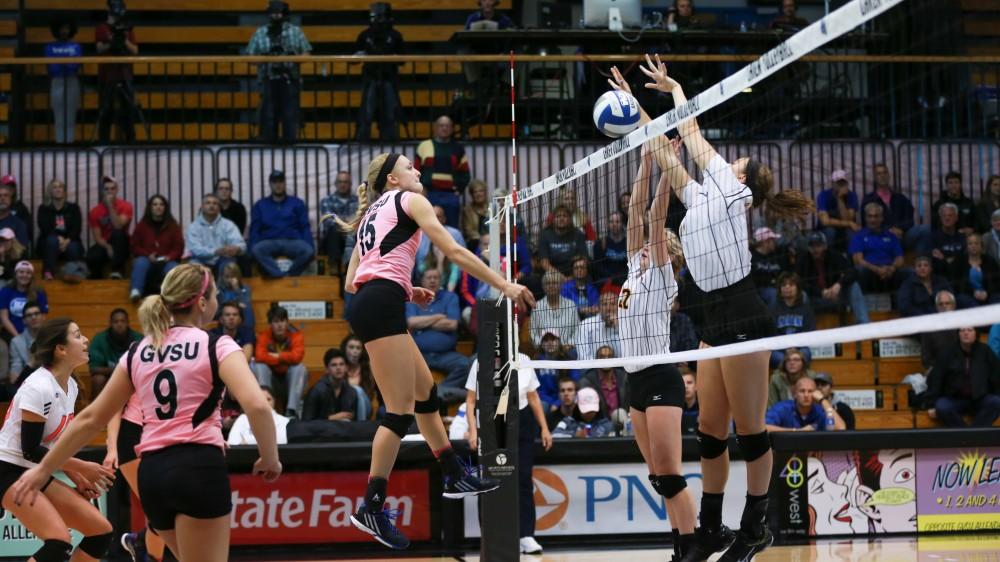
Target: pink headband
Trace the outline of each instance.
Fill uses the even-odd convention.
[[[211,277],[208,271],[205,269],[203,280],[200,291],[190,299],[174,307],[177,309],[183,309],[194,305],[195,302],[204,295],[208,287]]]

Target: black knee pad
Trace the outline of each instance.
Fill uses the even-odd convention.
[[[103,558],[109,549],[113,535],[111,532],[106,534],[91,536],[85,536],[78,545],[78,548],[90,556],[99,560]]]
[[[718,457],[727,451],[728,445],[728,440],[721,440],[698,430],[696,434],[699,448],[700,456],[706,459],[713,459]]]
[[[771,446],[768,433],[766,430],[760,433],[749,435],[743,435],[737,434],[737,440],[745,462],[751,462],[759,458],[771,450]]]
[[[409,428],[415,420],[415,416],[411,414],[402,414],[387,413],[381,423],[381,425],[396,433],[401,438],[407,434]]]
[[[435,383],[430,390],[430,394],[427,400],[419,400],[415,402],[415,412],[418,414],[425,414],[440,413],[440,399],[437,390],[437,386]]]
[[[73,548],[71,544],[65,541],[49,539],[44,541],[43,546],[33,554],[32,558],[38,562],[65,562],[69,560],[72,554]]]
[[[653,484],[654,489],[661,495],[667,499],[671,499],[684,490],[687,486],[686,479],[680,475],[661,475],[657,476],[651,476],[650,480]]]

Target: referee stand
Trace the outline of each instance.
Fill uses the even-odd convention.
[[[479,519],[481,531],[480,556],[484,562],[518,561],[520,557],[517,466],[518,420],[518,392],[517,369],[513,369],[508,360],[511,356],[508,348],[506,315],[507,307],[505,300],[483,299],[477,302],[479,331],[476,418],[479,428],[478,458],[487,476],[499,479],[502,485],[497,491],[479,496]],[[507,394],[504,411],[498,413],[498,407],[503,407],[501,396],[506,388]]]

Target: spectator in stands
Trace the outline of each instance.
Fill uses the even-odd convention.
[[[109,322],[109,328],[96,334],[91,341],[88,348],[89,356],[89,369],[91,377],[92,393],[92,398],[97,396],[106,383],[112,372],[117,365],[121,356],[127,351],[133,342],[137,342],[144,338],[142,334],[130,328],[129,323],[129,317],[127,311],[121,308],[116,308],[110,313]]]
[[[673,7],[669,9],[667,13],[666,24],[668,30],[683,29],[689,29],[706,27],[706,23],[695,14],[695,9],[693,0],[675,0]]]
[[[622,367],[589,369],[579,380],[580,388],[592,388],[598,391],[602,416],[613,419],[619,410],[618,416],[625,416],[629,405],[628,375]],[[596,355],[596,359],[611,359],[615,357],[615,353],[611,347],[606,345],[599,348]]]
[[[83,260],[84,252],[81,240],[82,220],[81,210],[77,204],[67,200],[67,192],[65,183],[55,178],[47,185],[45,202],[38,207],[37,214],[39,233],[37,248],[43,263],[43,279],[48,281],[53,279],[60,258],[66,261],[62,277],[64,281],[76,283],[82,280],[84,271]]]
[[[252,303],[252,292],[250,287],[243,282],[240,269],[235,263],[230,262],[222,269],[221,282],[218,287],[218,301],[223,303],[228,302],[236,302],[241,309],[245,325],[251,329],[255,329],[255,314]]]
[[[536,347],[541,345],[543,335],[550,329],[558,329],[558,334],[563,336],[567,342],[574,342],[579,325],[579,319],[577,307],[574,301],[562,296],[563,276],[557,271],[547,271],[544,276],[542,284],[545,298],[539,300],[530,317],[530,329],[532,341]]]
[[[861,230],[858,215],[859,206],[857,197],[851,188],[846,171],[838,169],[834,171],[831,177],[832,186],[824,190],[817,196],[818,229],[825,235],[829,245],[839,250],[845,250],[853,234]]]
[[[768,409],[765,416],[766,427],[769,432],[806,431],[829,431],[834,430],[841,431],[846,429],[846,424],[829,401],[817,388],[816,382],[812,378],[803,376],[794,385],[794,399],[780,401]],[[833,427],[828,427],[827,423],[831,418],[833,422]]]
[[[754,230],[754,243],[751,249],[751,274],[762,299],[770,306],[774,305],[777,299],[778,288],[775,282],[781,273],[789,270],[790,266],[786,252],[777,250],[777,242],[781,237],[768,227],[761,227]]]
[[[559,206],[565,207],[569,211],[573,227],[582,232],[589,246],[597,241],[597,233],[589,216],[578,204],[576,192],[571,189],[565,189],[560,192],[559,201]],[[558,205],[546,218],[544,225],[546,228],[553,224],[555,217],[555,211],[559,209]]]
[[[258,83],[260,90],[260,114],[259,135],[261,140],[267,143],[273,143],[278,140],[277,127],[281,124],[281,140],[286,143],[295,143],[299,127],[299,113],[301,77],[298,63],[288,62],[258,64]],[[287,3],[279,0],[271,0],[266,7],[270,22],[256,29],[248,44],[245,54],[258,56],[271,55],[284,56],[309,54],[313,49],[300,27],[288,21],[289,7]]]
[[[969,427],[962,416],[968,414],[973,417],[972,427],[991,427],[1000,415],[1000,360],[987,345],[980,342],[974,327],[959,328],[958,344],[944,351],[935,361],[928,380],[928,388],[925,395],[929,417],[940,420],[946,427]]]
[[[459,229],[448,224],[444,208],[438,205],[434,205],[434,209],[436,217],[457,244],[461,246],[466,246],[466,242],[464,237]],[[431,249],[432,244],[428,236],[421,236],[416,255],[416,261],[418,265],[429,259],[429,255],[433,253]],[[444,264],[439,258],[432,261],[437,264]],[[418,269],[421,274],[423,269]],[[442,253],[438,258],[443,257]]]
[[[350,334],[342,340],[340,348],[344,355],[347,365],[347,379],[359,396],[359,420],[367,420],[372,418],[372,413],[379,411],[379,393],[371,369],[369,360],[362,341],[357,336]]]
[[[808,20],[797,15],[797,4],[796,0],[782,0],[781,5],[781,12],[770,24],[771,29],[775,29],[788,32],[796,32],[808,26],[809,24]]]
[[[849,253],[858,272],[862,290],[868,292],[887,285],[890,290],[898,288],[905,278],[906,274],[903,270],[903,250],[899,239],[892,230],[884,227],[883,222],[884,206],[876,202],[865,204],[865,218],[868,226],[855,234],[849,246]]]
[[[38,366],[32,359],[31,347],[34,342],[39,329],[45,320],[45,312],[37,302],[29,301],[24,305],[23,314],[25,328],[21,333],[12,339],[9,347],[10,361],[10,372],[13,377],[19,377],[26,376]]]
[[[826,236],[821,232],[811,232],[808,237],[808,253],[801,254],[796,260],[796,267],[811,307],[817,312],[837,312],[845,302],[849,303],[857,323],[866,323],[870,321],[866,300],[860,286],[857,282],[857,272],[840,252],[831,251],[827,244]]]
[[[990,256],[983,253],[983,237],[976,233],[971,233],[966,238],[966,254],[957,257],[952,266],[952,277],[959,303],[962,308],[972,307],[984,304],[992,304],[1000,302],[1000,264]]]
[[[565,377],[575,381],[579,379],[581,372],[577,369],[537,369],[536,373],[540,383],[539,394],[547,408],[555,408],[559,402],[558,389],[558,381]],[[537,345],[536,360],[548,360],[561,361],[577,359],[576,350],[570,346],[564,345],[556,328],[547,328],[541,338],[541,343]]]
[[[400,62],[383,63],[369,62],[362,65],[362,86],[361,109],[358,114],[356,140],[367,142],[371,137],[371,125],[377,111],[379,117],[379,137],[382,142],[391,142],[398,139],[397,113],[400,102],[398,91],[398,69]],[[360,32],[356,40],[356,55],[404,55],[404,39],[401,33],[393,27],[392,8],[388,2],[374,2],[369,7],[369,26]]]
[[[24,330],[23,312],[25,304],[30,301],[36,302],[43,312],[48,312],[48,305],[46,292],[38,286],[34,274],[34,268],[30,261],[20,261],[15,267],[14,283],[0,289],[0,323],[3,329],[3,338],[8,341]]]
[[[98,66],[99,101],[98,118],[98,137],[101,144],[109,144],[111,140],[111,128],[112,122],[116,123],[118,128],[117,142],[135,142],[134,116],[137,112],[132,66],[127,63],[105,63]],[[106,21],[97,25],[95,29],[96,51],[98,55],[115,56],[138,56],[139,50],[133,27],[124,23],[125,7],[125,0],[109,0],[107,17]]]
[[[902,316],[907,317],[935,313],[935,296],[941,291],[952,291],[951,285],[945,277],[935,274],[932,260],[925,256],[919,256],[915,259],[913,273],[904,280],[897,293],[896,305]]]
[[[30,221],[31,217],[26,210],[19,213],[15,206],[24,205],[16,201],[16,184],[11,176],[7,175],[0,179],[0,228],[10,228],[15,233],[15,237],[22,246],[29,249],[31,242],[31,237],[27,220]]]
[[[181,227],[172,214],[169,202],[164,196],[157,194],[149,198],[143,217],[136,226],[131,238],[130,247],[133,258],[129,298],[135,303],[144,295],[159,293],[159,285],[164,276],[177,266],[184,253],[184,239]],[[153,278],[148,278],[152,272]]]
[[[461,224],[461,231],[467,243],[467,248],[475,253],[478,247],[480,236],[488,233],[489,206],[488,187],[482,180],[474,179],[468,183],[469,201],[462,209]]]
[[[793,399],[793,388],[798,379],[804,376],[813,376],[813,371],[808,368],[808,362],[804,353],[797,348],[789,348],[783,352],[783,360],[772,372],[769,383],[768,396],[768,408],[783,400]]]
[[[219,301],[223,303],[220,307],[220,312],[217,327],[209,331],[217,335],[226,335],[232,338],[243,351],[249,363],[254,357],[256,338],[252,325],[245,324],[243,310],[236,301]]]
[[[699,346],[699,340],[693,322],[689,316],[680,310],[680,300],[675,298],[671,303],[670,326],[670,352],[675,353],[697,349]]]
[[[616,284],[622,284],[627,276],[627,263],[625,222],[621,213],[614,210],[608,217],[608,227],[605,234],[595,247],[594,254],[594,263],[599,270],[599,279],[608,280]]]
[[[458,323],[460,316],[458,298],[454,293],[441,288],[441,276],[437,269],[429,269],[422,274],[421,286],[435,293],[434,300],[425,307],[421,307],[411,302],[406,305],[407,324],[417,346],[430,369],[444,371],[447,377],[437,386],[440,398],[449,404],[461,402],[466,396],[465,384],[471,359],[456,351]]]
[[[865,210],[865,219],[862,225],[872,228],[867,216],[867,211],[869,203],[877,203],[882,209],[883,220],[881,224],[900,240],[908,249],[923,253],[929,253],[931,249],[930,242],[930,228],[926,225],[916,225],[914,221],[914,209],[910,199],[892,187],[889,169],[884,163],[876,163],[873,168],[875,180],[875,187],[873,191],[865,195],[861,202],[861,208]]]
[[[91,278],[98,279],[102,277],[104,268],[109,262],[111,266],[111,279],[122,279],[125,264],[129,256],[129,232],[133,216],[133,205],[118,197],[119,188],[116,178],[105,174],[102,179],[102,200],[90,210],[88,216],[88,223],[94,243],[87,252],[86,259]]]
[[[792,272],[786,272],[779,276],[777,282],[779,289],[778,299],[771,307],[778,333],[785,335],[814,331],[816,327],[815,316],[809,304],[804,301],[801,281],[798,275]],[[775,366],[781,363],[784,357],[782,351],[772,351],[771,365]],[[806,347],[801,348],[807,363],[811,358],[811,351]]]
[[[558,379],[558,401],[552,404],[547,415],[547,426],[555,428],[562,419],[568,417],[576,421],[582,421],[582,417],[576,402],[578,387],[578,383],[572,378],[568,376],[563,376]]]
[[[347,364],[343,352],[336,348],[329,348],[324,355],[325,372],[323,377],[319,379],[308,393],[305,399],[302,420],[353,421],[357,413],[358,403],[358,395],[347,380]]]
[[[301,275],[315,254],[307,209],[302,199],[287,193],[284,171],[274,169],[269,176],[271,195],[256,202],[252,208],[250,228],[249,246],[252,254],[265,275],[272,278],[279,278],[287,276],[297,277]],[[280,256],[285,256],[292,262],[287,272],[281,270],[275,258]]]
[[[27,230],[28,237],[25,246],[28,248],[34,239],[34,223],[32,213],[19,197],[17,180],[14,175],[9,174],[0,179],[0,191],[5,189],[9,191],[10,195],[10,213],[21,220],[24,224]]]
[[[553,212],[553,220],[551,226],[544,228],[540,235],[537,252],[539,257],[542,261],[542,266],[546,271],[557,270],[565,276],[570,276],[572,269],[572,261],[576,256],[588,254],[585,236],[579,229],[573,227],[571,220],[571,212],[566,206],[558,205]]]
[[[353,217],[359,205],[358,196],[354,194],[352,182],[349,172],[342,170],[337,173],[335,180],[335,190],[320,200],[320,213],[322,220],[320,227],[322,244],[328,259],[328,267],[342,276],[346,271],[356,240],[356,234],[343,232],[336,224],[333,217]],[[342,287],[340,296],[344,296]]]
[[[508,16],[497,11],[496,9],[500,2],[499,0],[478,0],[479,10],[469,15],[466,21],[465,29],[471,29],[479,22],[493,22],[496,24],[489,29],[506,29],[514,27],[514,22]]]
[[[440,275],[444,289],[455,294],[462,277],[462,271],[457,265],[447,258],[443,250],[436,246],[431,244],[428,251],[421,260],[415,264],[415,277],[419,279],[428,270],[436,270]]]
[[[516,271],[514,273],[514,277],[522,284],[528,285],[528,277],[533,271],[535,267],[534,257],[529,249],[528,240],[529,239],[528,232],[524,225],[519,221],[517,227],[518,234],[515,246]],[[505,221],[499,221],[499,240],[505,240],[507,229]],[[502,259],[507,260],[507,249],[506,244],[500,243],[500,254]],[[498,196],[505,196],[505,194],[498,194]]]
[[[584,254],[574,258],[572,262],[572,278],[564,282],[561,291],[562,296],[574,302],[581,320],[585,319],[598,313],[599,291],[596,285],[591,280],[589,260]]]
[[[268,386],[275,390],[280,403],[285,396],[285,415],[291,418],[298,418],[301,413],[301,403],[308,374],[304,364],[305,346],[304,336],[302,332],[290,325],[287,310],[280,306],[274,306],[268,310],[268,327],[257,335],[254,361],[252,367],[259,383],[263,386]],[[279,383],[282,387],[275,387],[273,383]]]
[[[824,399],[833,406],[839,416],[844,422],[846,430],[854,430],[856,425],[853,409],[845,402],[838,397],[833,391],[834,382],[832,376],[827,373],[822,372],[814,375],[812,377],[816,384],[817,389]]]
[[[79,76],[80,65],[73,63],[48,64],[48,71],[50,79],[49,103],[53,113],[53,121],[55,132],[55,143],[60,144],[72,144],[75,139],[76,115],[80,105],[81,95]],[[50,58],[66,58],[82,56],[82,46],[74,40],[77,30],[77,24],[72,19],[60,19],[53,22],[50,28],[55,41],[46,44],[44,54]]]
[[[246,414],[241,413],[235,420],[231,427],[227,441],[228,446],[249,445],[256,445],[257,443],[250,426],[249,420]],[[276,442],[280,445],[288,443],[287,431],[287,427],[291,419],[281,415],[275,410],[275,400],[272,389],[266,386],[262,386],[261,388],[270,407],[275,427],[276,435]]]
[[[600,399],[596,390],[592,388],[580,388],[577,392],[577,406],[579,410],[581,419],[577,421],[573,418],[563,418],[553,429],[552,436],[561,438],[572,437],[582,438],[611,436],[615,428],[613,421],[602,414],[600,410]]]
[[[237,226],[231,221],[220,214],[220,200],[213,192],[203,196],[200,214],[184,230],[184,240],[191,262],[198,263],[212,268],[220,280],[227,265],[236,262],[238,257],[246,254],[246,243]]]
[[[464,147],[453,138],[454,126],[450,116],[442,115],[433,124],[433,138],[422,141],[417,148],[417,155],[413,162],[414,167],[421,172],[420,180],[424,187],[425,194],[433,205],[442,207],[445,212],[447,225],[457,228],[460,211],[460,197],[470,181],[470,166]]]
[[[984,253],[991,256],[1000,263],[1000,208],[992,213],[991,218],[992,228],[985,232],[984,237]]]
[[[9,228],[0,228],[0,288],[4,287],[13,282],[15,266],[24,256],[25,252],[24,247],[16,240],[15,233]]]
[[[962,187],[962,175],[955,171],[949,171],[945,177],[945,187],[937,201],[933,203],[931,211],[932,225],[932,230],[941,229],[942,225],[940,210],[945,204],[950,203],[956,207],[957,215],[957,229],[961,234],[966,235],[975,231],[976,216],[974,203],[972,199],[964,194]]]
[[[932,254],[936,270],[944,274],[951,272],[954,264],[965,252],[966,236],[958,229],[958,207],[953,203],[947,202],[939,206],[937,213],[940,218],[940,222],[932,231]]]
[[[994,222],[994,216],[1000,208],[1000,175],[994,174],[989,177],[985,184],[986,188],[980,200],[976,205],[975,209],[976,221],[976,232],[986,234],[995,229]]]
[[[696,373],[688,368],[686,364],[682,364],[680,368],[685,387],[684,400],[684,404],[682,410],[682,431],[686,434],[695,434],[697,429],[698,419],[700,410],[697,398],[697,378]]]
[[[238,201],[232,198],[233,192],[233,185],[230,179],[226,178],[219,178],[215,184],[214,193],[219,198],[220,206],[220,214],[225,218],[233,222],[242,235],[246,233],[247,221],[247,212],[245,206]]]
[[[929,372],[935,360],[947,349],[958,344],[958,332],[954,329],[950,329],[921,333],[921,360],[926,374]],[[947,312],[956,310],[957,302],[954,294],[947,290],[940,290],[934,297],[937,312]]]
[[[460,303],[462,324],[468,328],[475,335],[478,330],[477,322],[474,318],[476,304],[479,299],[487,298],[491,290],[490,286],[481,282],[476,278],[465,271],[461,271],[459,284],[457,291]],[[475,253],[484,263],[489,264],[489,249],[490,239],[489,234],[482,234]],[[502,269],[506,268],[506,262],[502,260]]]
[[[595,358],[598,348],[603,345],[609,345],[616,355],[620,353],[619,342],[617,303],[618,287],[609,285],[602,288],[599,300],[599,314],[588,318],[581,323],[578,329],[575,344],[579,359],[588,360]]]
[[[617,207],[616,211],[622,216],[623,225],[627,227],[628,217],[628,212],[627,212],[631,197],[631,191],[625,190],[619,194],[617,201]]]

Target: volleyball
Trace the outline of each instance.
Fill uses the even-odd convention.
[[[636,99],[629,93],[613,90],[604,93],[596,102],[593,109],[593,117],[596,127],[607,136],[615,138],[625,135],[636,129],[639,125],[641,113],[639,105]]]

